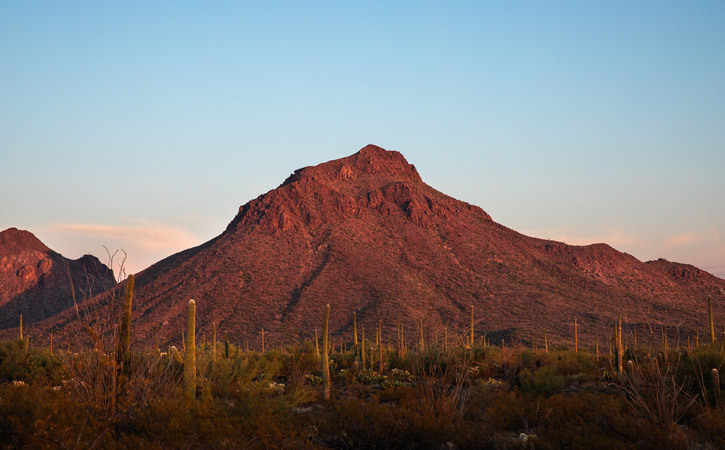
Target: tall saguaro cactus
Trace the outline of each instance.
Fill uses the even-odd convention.
[[[623,353],[622,330],[622,325],[621,316],[620,314],[616,328],[616,335],[617,357],[617,367],[620,374],[623,372]]]
[[[217,338],[217,326],[216,322],[213,322],[212,331],[212,362],[214,363],[216,362],[217,354],[216,350]]]
[[[575,349],[575,353],[578,353],[578,323],[576,319],[574,321],[574,337]]]
[[[357,356],[358,350],[358,338],[357,329],[356,316],[356,312],[353,311],[353,338],[354,350],[355,356]]]
[[[328,329],[330,306],[328,303],[325,307],[323,322],[322,340],[322,365],[321,370],[322,374],[323,394],[323,400],[330,400],[330,382],[329,359],[329,346]]]
[[[135,279],[134,275],[129,275],[127,279],[123,303],[123,308],[120,335],[118,341],[118,345],[116,352],[117,374],[119,378],[119,387],[130,377],[131,371],[131,358],[130,349],[131,333],[130,329],[131,325],[132,299]]]
[[[196,393],[196,366],[195,343],[195,315],[196,307],[195,302],[192,298],[188,303],[187,318],[186,349],[184,357],[184,396],[189,401],[194,401]]]
[[[714,344],[716,343],[713,312],[712,301],[712,297],[708,295],[708,305],[709,325],[711,337],[711,343]]]
[[[22,342],[23,338],[23,318],[22,314],[20,314],[19,319],[19,338]]]
[[[475,306],[471,305],[470,320],[470,346],[473,347],[474,343],[474,307]]]

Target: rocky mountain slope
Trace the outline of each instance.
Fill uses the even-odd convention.
[[[416,170],[400,153],[369,145],[351,156],[295,171],[282,185],[242,206],[223,234],[202,245],[166,258],[137,275],[133,325],[136,342],[179,343],[188,298],[197,301],[197,321],[201,335],[209,335],[212,320],[238,344],[247,340],[257,347],[262,327],[270,344],[310,336],[320,327],[324,304],[332,305],[330,323],[332,335],[349,334],[354,310],[369,334],[380,319],[386,336],[394,336],[398,317],[405,323],[409,343],[415,341],[420,320],[429,336],[441,335],[444,325],[451,334],[467,329],[471,304],[475,309],[475,332],[480,336],[485,330],[491,338],[543,339],[544,330],[553,341],[571,341],[574,320],[578,319],[581,345],[592,345],[597,338],[603,346],[617,315],[622,314],[627,332],[637,328],[640,338],[659,338],[662,325],[673,339],[706,332],[706,298],[712,295],[719,324],[725,319],[723,296],[725,281],[694,267],[665,261],[642,262],[605,244],[577,246],[525,236],[493,221],[484,210],[441,193],[424,183]],[[72,315],[65,313],[46,325],[47,330],[78,330]]]
[[[23,315],[24,324],[28,325],[56,314],[73,306],[73,290],[78,301],[82,301],[108,289],[115,284],[112,271],[93,256],[86,255],[76,260],[70,260],[48,248],[30,232],[13,228],[0,232],[0,330],[18,326],[19,314]]]

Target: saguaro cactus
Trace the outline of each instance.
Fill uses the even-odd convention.
[[[213,322],[212,333],[212,362],[215,363],[216,361],[216,353],[217,333],[217,326],[216,322]]]
[[[229,347],[228,334],[226,330],[225,329],[224,336],[224,340],[225,354],[225,358],[229,358],[230,349]]]
[[[322,365],[321,369],[322,373],[323,395],[324,400],[330,400],[330,391],[331,387],[329,365],[329,350],[328,327],[330,307],[328,303],[325,307],[323,322],[322,361]]]
[[[184,357],[184,396],[189,401],[194,401],[196,393],[196,366],[195,343],[195,311],[196,309],[195,302],[192,298],[188,303],[186,345],[186,349]]]
[[[576,319],[574,321],[574,337],[575,349],[575,353],[578,353],[578,323]]]
[[[22,342],[23,338],[23,317],[21,313],[19,316],[19,338]]]
[[[169,351],[171,356],[177,363],[182,364],[184,363],[184,360],[178,351],[178,350],[175,346],[171,346]]]
[[[616,336],[617,354],[617,362],[618,372],[621,374],[623,371],[623,354],[622,333],[622,329],[621,314],[618,319]]]
[[[117,375],[119,378],[119,387],[121,387],[124,381],[130,377],[131,371],[131,357],[130,350],[131,332],[130,330],[131,324],[132,301],[134,284],[135,280],[134,275],[129,275],[127,279],[125,290],[120,334],[116,351]]]
[[[470,320],[470,346],[473,347],[475,342],[474,339],[474,307],[475,306],[471,305]]]
[[[379,373],[382,375],[384,367],[383,362],[382,336],[382,322],[383,321],[379,320],[378,333],[378,338],[379,346],[378,344],[379,358]]]
[[[712,297],[708,295],[708,307],[709,323],[711,338],[711,343],[714,344],[716,343],[713,312],[712,301]]]
[[[719,373],[717,369],[713,368],[711,372],[711,386],[713,401],[713,407],[717,407],[718,401],[719,403],[721,393],[720,390],[720,386]]]
[[[264,332],[264,328],[262,328],[261,331],[261,353],[264,354],[265,352],[265,343]]]
[[[357,331],[356,316],[356,312],[353,312],[353,339],[355,356],[357,356],[358,348],[358,338]]]
[[[365,343],[365,329],[363,326],[362,330],[361,339],[361,360],[362,368],[364,369],[366,368],[366,364]]]
[[[315,327],[315,349],[317,358],[319,359],[320,357],[319,342],[317,329]]]

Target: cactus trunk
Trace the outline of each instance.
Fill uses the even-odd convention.
[[[475,306],[471,305],[470,320],[470,346],[473,347],[475,342],[474,339],[474,307]]]
[[[215,363],[216,361],[216,353],[217,333],[217,326],[216,322],[213,322],[212,339],[212,362]]]
[[[225,358],[229,359],[229,344],[227,331],[225,329],[224,338],[225,354]]]
[[[721,395],[720,388],[719,371],[714,367],[711,372],[711,386],[713,403],[713,407],[717,407]]]
[[[353,312],[353,337],[354,351],[356,356],[357,356],[358,346],[358,338],[357,329],[356,314],[357,313]]]
[[[366,364],[365,343],[365,329],[363,326],[362,330],[361,341],[361,358],[362,368],[364,369],[366,368]]]
[[[617,367],[620,374],[623,372],[623,356],[622,333],[622,329],[621,316],[619,316],[617,327],[616,341],[617,349]]]
[[[574,337],[575,349],[575,353],[578,353],[578,323],[576,319],[574,322]]]
[[[116,351],[117,374],[118,378],[119,392],[123,390],[124,382],[127,381],[131,373],[131,363],[130,346],[131,334],[130,330],[131,322],[132,302],[134,283],[135,280],[134,275],[129,275],[127,279],[124,296],[122,318],[120,334]]]
[[[382,321],[379,321],[378,336],[379,346],[378,344],[379,354],[379,372],[382,376],[383,372],[383,358],[382,337]]]
[[[325,307],[323,322],[322,363],[321,372],[322,370],[323,398],[326,401],[330,399],[330,392],[331,388],[330,383],[329,358],[328,326],[329,318],[330,306],[328,303]]]
[[[184,357],[184,396],[189,401],[194,401],[196,393],[196,375],[195,342],[195,302],[192,298],[188,304],[187,328],[186,339],[186,349]]]
[[[716,343],[713,312],[712,301],[712,297],[708,295],[708,305],[709,325],[711,337],[711,343],[714,344]]]

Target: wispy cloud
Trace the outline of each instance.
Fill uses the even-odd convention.
[[[53,224],[45,227],[46,234],[52,237],[52,241],[47,244],[68,255],[81,255],[85,253],[90,253],[95,255],[104,262],[108,262],[103,245],[113,252],[117,249],[123,249],[128,255],[125,268],[127,273],[135,273],[172,254],[200,244],[202,239],[190,232],[175,225],[160,222],[141,219],[135,219],[123,224],[85,223],[67,223]],[[114,260],[116,264],[120,261]]]

